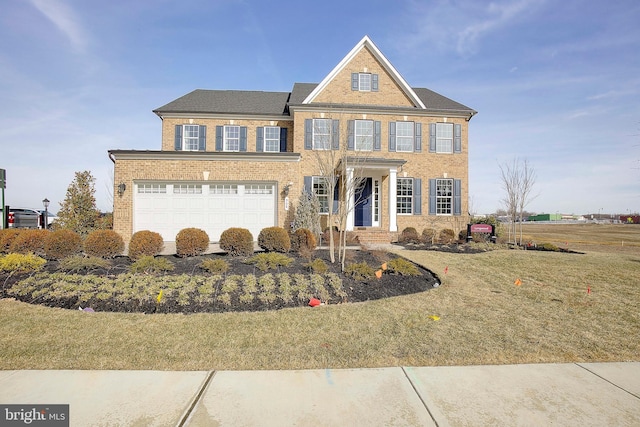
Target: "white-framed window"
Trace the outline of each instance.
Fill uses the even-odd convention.
[[[355,150],[360,151],[370,151],[373,149],[374,129],[374,122],[371,120],[355,120]]]
[[[209,193],[212,194],[238,194],[238,186],[234,184],[211,184],[209,187]]]
[[[141,194],[162,194],[166,193],[166,185],[164,184],[153,184],[147,183],[149,184],[138,184],[137,188],[137,192]]]
[[[451,215],[453,212],[453,179],[436,179],[436,214],[443,215]]]
[[[436,123],[436,153],[453,153],[453,132],[454,130],[453,123]]]
[[[248,184],[250,185],[245,185],[245,194],[273,194],[273,185],[263,184]]]
[[[327,150],[331,149],[331,137],[332,119],[313,119],[313,149],[320,150]]]
[[[236,126],[226,125],[224,128],[224,140],[223,151],[240,151],[240,126]]]
[[[397,178],[397,192],[396,196],[397,212],[399,214],[413,214],[413,178]]]
[[[264,126],[264,152],[280,152],[280,127],[268,126]]]
[[[359,87],[359,91],[371,91],[371,80],[372,78],[370,73],[359,73],[358,78]]]
[[[323,177],[318,177],[314,176],[312,179],[312,190],[316,196],[319,202],[320,208],[320,213],[325,214],[329,213],[329,190],[326,179]]]
[[[396,122],[396,151],[401,152],[413,152],[414,148],[415,135],[414,134],[414,122]]]
[[[199,147],[199,135],[200,125],[183,125],[183,140],[182,149],[185,151],[197,151]]]
[[[173,194],[202,194],[202,185],[198,184],[174,184],[173,187]]]

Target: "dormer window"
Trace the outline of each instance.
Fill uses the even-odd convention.
[[[352,73],[352,90],[357,91],[369,92],[372,91],[378,91],[378,74],[368,73]]]

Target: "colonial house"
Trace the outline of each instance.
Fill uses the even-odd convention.
[[[413,227],[419,232],[426,228],[462,230],[468,221],[468,124],[476,111],[428,89],[411,87],[371,40],[366,36],[318,83],[295,83],[290,92],[274,92],[223,90],[195,90],[155,110],[162,123],[161,150],[110,150],[109,155],[114,163],[114,229],[128,241],[133,233],[140,230],[157,231],[167,241],[173,241],[181,228],[196,227],[205,230],[213,241],[217,241],[224,230],[231,227],[248,228],[256,239],[261,229],[272,226],[289,227],[299,197],[303,191],[314,192],[319,198],[324,226],[330,210],[339,204],[344,207],[345,228],[359,235],[362,241],[394,241],[404,228]],[[326,171],[325,159],[333,159],[334,171]],[[337,180],[327,179],[335,173]]]

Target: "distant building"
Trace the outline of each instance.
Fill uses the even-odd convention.
[[[559,221],[563,219],[563,215],[559,214],[540,214],[536,215],[533,215],[528,217],[529,222],[530,221]]]

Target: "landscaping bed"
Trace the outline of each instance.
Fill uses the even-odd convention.
[[[439,284],[439,279],[430,271],[411,263],[417,275],[400,274],[382,267],[399,257],[385,252],[358,250],[349,251],[346,264],[364,266],[364,270],[355,268],[363,277],[342,273],[338,263],[330,264],[328,250],[316,250],[313,255],[314,260],[321,259],[327,267],[326,273],[310,269],[308,259],[290,253],[291,262],[288,266],[280,265],[263,271],[254,264],[248,264],[246,258],[215,254],[190,257],[162,256],[154,259],[168,261],[173,267],[172,271],[131,273],[132,261],[127,257],[118,257],[110,261],[108,266],[83,268],[76,271],[63,271],[57,261],[48,261],[38,273],[0,273],[1,296],[15,298],[21,301],[53,307],[100,311],[159,313],[183,313],[275,310],[290,307],[308,306],[311,299],[317,299],[323,304],[353,303],[426,291]],[[209,272],[200,266],[206,260],[224,260],[229,269],[224,272]],[[378,269],[380,277],[372,275]]]

